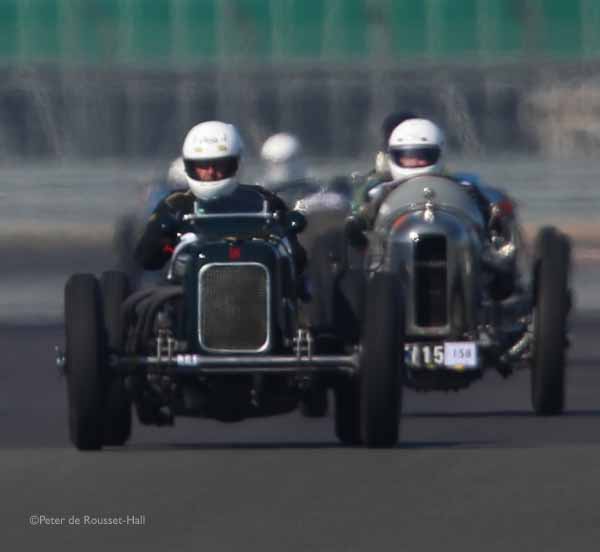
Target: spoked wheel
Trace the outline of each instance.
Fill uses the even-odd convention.
[[[400,282],[393,274],[380,272],[374,274],[367,284],[365,314],[361,344],[360,369],[361,430],[364,444],[370,447],[394,447],[398,442],[404,368],[404,327],[403,296]]]
[[[128,394],[122,376],[113,376],[108,365],[105,367],[106,397],[104,416],[103,444],[110,446],[123,446],[131,435],[132,416],[131,411],[131,400]],[[122,353],[124,338],[123,320],[121,314],[121,306],[130,293],[129,279],[125,273],[118,271],[107,271],[102,274],[100,282],[102,291],[104,320],[108,350],[114,353]]]
[[[99,450],[103,443],[103,418],[105,395],[104,369],[105,365],[105,343],[100,292],[97,279],[92,274],[75,274],[68,280],[65,289],[66,370],[69,416],[69,426],[71,442],[80,450]]]
[[[535,413],[539,415],[554,415],[562,413],[564,406],[565,384],[565,352],[567,340],[566,327],[569,305],[570,244],[568,238],[552,227],[546,227],[539,232],[536,242],[535,293],[534,328],[534,341],[531,365],[531,384],[532,402]]]

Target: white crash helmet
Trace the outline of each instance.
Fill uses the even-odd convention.
[[[261,157],[265,164],[265,169],[263,182],[266,187],[274,191],[279,185],[288,182],[307,179],[307,169],[304,157],[303,150],[300,140],[294,135],[287,133],[278,133],[269,137],[264,143],[261,150]]]
[[[167,174],[166,180],[167,188],[172,191],[186,190],[188,187],[188,182],[183,160],[183,157],[177,157],[170,165]]]
[[[182,154],[188,186],[197,198],[203,200],[212,200],[232,193],[238,184],[237,173],[239,163],[243,150],[242,140],[237,130],[233,125],[217,121],[207,121],[194,126],[188,133],[183,143]],[[213,172],[212,176],[201,180],[197,172],[202,169],[209,169]]]
[[[400,180],[422,175],[441,172],[443,167],[442,158],[443,149],[445,141],[443,133],[439,127],[427,119],[410,119],[396,126],[391,135],[388,144],[388,155],[390,172],[394,180]]]

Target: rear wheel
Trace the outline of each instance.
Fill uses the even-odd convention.
[[[105,365],[105,344],[100,291],[97,279],[92,274],[77,274],[69,278],[65,287],[65,310],[66,354],[67,364],[66,369],[69,415],[69,426],[71,442],[80,450],[99,450],[103,445],[103,418],[105,395],[104,369]]]
[[[336,274],[336,265],[335,260],[338,256],[337,249],[336,234],[330,231],[313,240],[308,251],[308,257],[310,261],[307,271],[309,276],[311,288],[311,300],[305,307],[308,313],[311,327],[326,330],[332,328],[334,324],[333,315],[333,291]]]
[[[534,328],[534,342],[531,366],[531,386],[532,402],[535,413],[539,415],[558,415],[564,410],[565,376],[566,322],[569,309],[569,296],[570,246],[569,239],[554,228],[546,227],[539,232],[536,242],[535,293]]]
[[[103,444],[110,446],[123,446],[131,435],[132,416],[131,411],[131,401],[121,376],[115,376],[110,372],[110,368],[106,365],[106,399],[104,415],[104,429]],[[121,314],[121,306],[130,293],[129,279],[125,273],[118,271],[107,271],[102,274],[101,283],[105,328],[108,347],[109,351],[117,354],[123,351],[124,332],[123,321]]]
[[[363,442],[370,447],[394,447],[398,441],[404,367],[404,355],[399,353],[404,350],[404,334],[402,293],[399,281],[392,273],[375,273],[367,283],[365,313],[360,359],[360,381],[361,427]]]
[[[117,258],[117,264],[118,268],[128,274],[131,281],[136,282],[140,279],[142,272],[139,266],[134,260],[134,251],[137,237],[141,235],[140,228],[143,224],[135,214],[126,214],[117,219],[114,230],[113,241],[114,250]]]

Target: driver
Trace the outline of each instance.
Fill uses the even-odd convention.
[[[391,133],[388,144],[388,162],[391,180],[379,184],[367,192],[366,202],[357,213],[367,229],[372,228],[380,206],[390,192],[409,178],[428,174],[445,175],[456,180],[458,185],[465,187],[478,203],[486,223],[489,247],[484,260],[495,275],[492,286],[494,296],[501,299],[510,294],[514,286],[517,269],[516,264],[516,250],[521,240],[516,219],[515,206],[512,200],[502,191],[482,184],[475,179],[447,173],[444,168],[443,157],[445,142],[444,135],[440,128],[428,119],[410,119],[398,125]]]
[[[317,193],[320,187],[317,182],[309,177],[307,166],[301,142],[297,137],[289,133],[282,132],[270,136],[264,143],[261,150],[261,156],[264,166],[264,171],[262,183],[266,189],[276,194],[285,201],[287,205],[293,207],[297,201],[308,195]]]
[[[282,132],[271,136],[264,142],[261,152],[261,157],[264,163],[263,186],[285,201],[288,206],[307,215],[311,227],[321,227],[321,223],[313,224],[317,212],[327,216],[330,223],[335,224],[336,217],[340,215],[345,218],[350,210],[349,200],[344,193],[345,180],[335,179],[328,185],[321,186],[317,180],[310,177],[301,142],[294,134]]]
[[[368,228],[371,226],[382,202],[393,189],[407,179],[422,175],[433,174],[445,176],[456,179],[462,186],[466,187],[477,201],[486,221],[490,222],[494,205],[504,202],[503,208],[508,212],[515,208],[508,207],[509,198],[502,192],[493,188],[483,185],[470,174],[468,179],[460,175],[452,175],[445,170],[443,157],[445,144],[444,134],[436,124],[426,119],[409,119],[400,124],[394,129],[389,138],[387,156],[390,178],[371,188],[366,194],[365,203],[359,211],[359,215],[366,219]]]
[[[388,149],[388,143],[392,132],[397,126],[407,120],[418,117],[413,113],[408,111],[400,111],[388,114],[384,119],[381,126],[381,134],[382,138],[381,149],[376,152],[374,166],[367,174],[355,173],[352,175],[355,190],[354,195],[353,209],[356,209],[368,199],[368,192],[373,188],[386,181],[392,180],[389,166]]]
[[[178,235],[187,231],[182,215],[194,212],[195,207],[207,213],[239,213],[260,211],[265,200],[269,211],[285,214],[289,211],[283,201],[272,193],[259,186],[239,183],[237,173],[243,150],[242,140],[235,126],[217,121],[207,121],[194,126],[188,133],[183,143],[182,154],[188,190],[173,192],[159,202],[149,219],[135,251],[135,259],[146,270],[159,270],[167,263],[176,244]],[[306,256],[295,235],[290,233],[287,237],[291,246],[299,274],[303,272],[306,264]]]

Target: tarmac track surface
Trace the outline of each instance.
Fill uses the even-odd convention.
[[[65,384],[54,368],[52,346],[63,342],[62,327],[0,327],[0,343],[3,359],[0,380],[0,540],[3,550],[111,550],[259,550],[263,551],[470,550],[534,551],[599,550],[600,542],[600,349],[597,338],[600,313],[583,313],[574,322],[566,413],[562,417],[540,418],[531,415],[528,373],[522,372],[505,381],[494,372],[459,394],[406,392],[401,443],[397,449],[380,451],[339,447],[334,439],[331,418],[308,420],[296,414],[229,425],[205,420],[180,420],[174,428],[149,428],[136,425],[131,443],[123,449],[107,449],[99,453],[79,453],[69,445],[67,437]],[[145,515],[142,525],[91,526],[97,516]],[[60,525],[30,525],[31,515],[54,516]],[[71,514],[80,519],[81,526],[68,525]]]

